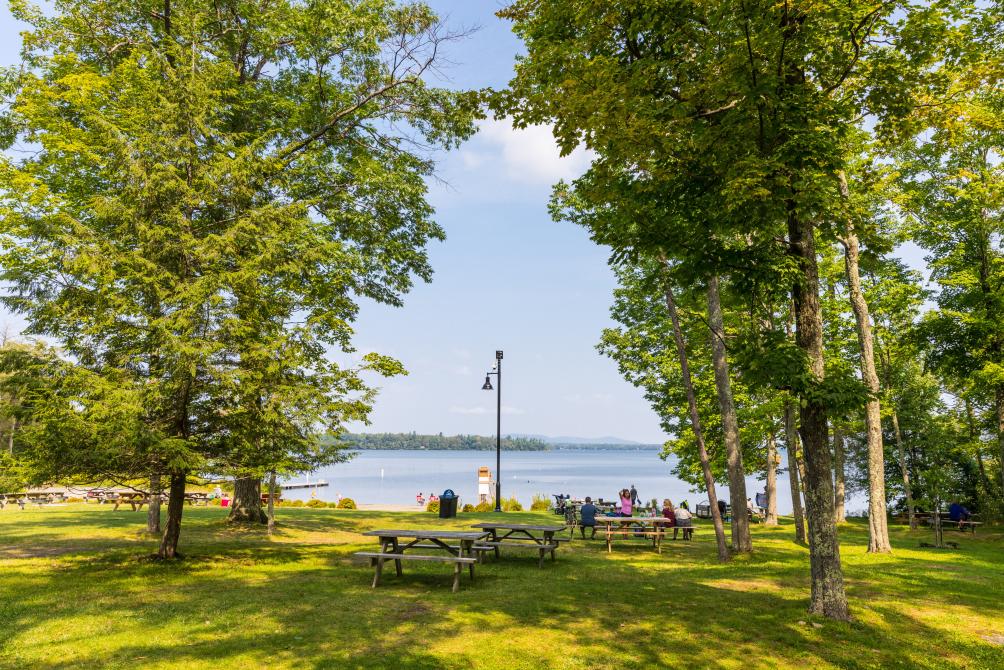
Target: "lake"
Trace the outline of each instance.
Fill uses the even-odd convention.
[[[618,491],[634,484],[643,500],[669,498],[676,504],[686,499],[692,508],[707,497],[671,474],[672,461],[662,461],[657,450],[562,450],[502,452],[502,497],[516,496],[524,506],[528,506],[534,494],[568,493],[574,497],[615,498]],[[330,483],[328,487],[316,489],[318,498],[328,501],[336,500],[338,495],[352,498],[358,503],[383,504],[414,504],[417,492],[440,494],[449,487],[461,497],[460,503],[476,503],[478,466],[487,466],[495,470],[495,452],[484,451],[364,450],[349,462],[322,469],[310,475],[310,480],[323,479]],[[791,514],[791,503],[787,472],[778,476],[778,509],[780,514]],[[747,480],[747,496],[753,498],[757,492],[764,490],[764,483],[750,476]],[[293,490],[283,493],[289,499],[309,499],[312,490]],[[727,501],[728,487],[718,485],[717,494]]]

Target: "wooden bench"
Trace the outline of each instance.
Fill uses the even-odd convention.
[[[454,563],[454,574],[452,591],[456,593],[459,589],[460,577],[463,565],[469,565],[470,578],[473,583],[474,577],[474,566],[477,561],[477,558],[448,555],[425,555],[402,553],[374,552],[355,552],[355,556],[369,559],[371,565],[375,570],[372,588],[378,586],[382,573],[383,563],[388,560],[394,560],[397,574],[402,577],[402,561],[424,561],[450,563]]]
[[[499,556],[499,547],[514,548],[520,548],[535,549],[539,550],[539,567],[543,568],[545,555],[549,552],[553,561],[556,561],[556,549],[560,547],[556,542],[543,544],[525,540],[511,538],[504,541],[495,541],[485,540],[478,543],[473,548],[478,551],[493,550],[497,559]]]
[[[113,511],[116,511],[120,505],[130,505],[132,511],[142,510],[142,506],[149,504],[149,498],[146,494],[138,493],[123,493],[114,499],[114,504]]]

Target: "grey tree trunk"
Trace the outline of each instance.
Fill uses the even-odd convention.
[[[719,404],[722,418],[732,512],[732,550],[739,552],[750,552],[752,548],[747,510],[747,496],[738,425],[731,388],[724,336],[724,329],[720,298],[718,276],[711,276],[708,282],[708,318],[711,335],[712,358]]]
[[[185,499],[186,475],[184,471],[171,473],[168,504],[167,524],[162,538],[158,556],[165,559],[181,557],[177,550],[180,535],[181,523]]]
[[[267,524],[268,519],[262,508],[261,493],[261,479],[256,477],[243,477],[234,479],[234,494],[227,521],[233,523]]]
[[[767,510],[765,520],[765,525],[770,526],[774,526],[778,525],[777,507],[777,493],[776,474],[778,458],[776,440],[773,430],[768,433],[768,446],[766,472],[766,484]]]
[[[892,421],[897,449],[897,458],[903,481],[909,525],[910,529],[917,529],[917,522],[912,494],[912,488],[908,465],[902,440],[897,411],[894,409],[892,413]]]
[[[686,346],[679,320],[672,290],[667,280],[665,292],[665,299],[672,323],[674,336],[681,368],[681,374],[688,401],[689,415],[697,446],[714,526],[719,562],[726,562],[730,560],[730,556],[726,541],[723,521],[718,506],[714,476],[711,469],[710,462],[705,443],[690,371]]]
[[[275,521],[274,506],[276,486],[276,475],[275,471],[271,471],[269,479],[269,484],[268,489],[269,493],[267,509],[267,535],[273,535],[275,528]]]
[[[796,540],[801,543],[806,543],[804,515],[801,496],[800,471],[798,451],[799,440],[794,418],[794,412],[791,402],[786,400],[784,406],[784,417],[785,437],[788,459],[789,484],[790,484]]]
[[[828,438],[826,405],[819,397],[810,396],[800,399],[800,427],[806,474],[804,482],[810,559],[811,585],[810,612],[841,620],[850,619],[840,560],[839,542],[834,517],[833,469]],[[800,275],[792,286],[796,331],[796,343],[806,354],[809,364],[809,372],[818,382],[824,379],[822,315],[819,300],[818,264],[815,249],[813,223],[799,216],[797,203],[793,200],[788,203],[789,253],[799,265]]]
[[[840,524],[846,520],[845,511],[845,459],[843,429],[841,425],[834,422],[832,439],[833,443],[834,461],[835,507],[835,521]]]
[[[147,532],[151,534],[161,534],[161,525],[160,521],[161,513],[161,477],[159,473],[155,473],[150,476],[149,499],[147,521]]]
[[[865,419],[868,454],[869,506],[869,542],[868,551],[874,553],[886,553],[892,551],[888,533],[885,490],[885,467],[881,423],[880,404],[878,398],[880,387],[875,364],[873,339],[868,307],[861,288],[859,266],[859,241],[852,221],[848,219],[845,226],[845,235],[842,241],[845,248],[845,264],[850,300],[855,317],[861,357],[861,368],[862,378],[872,397],[867,401]],[[841,195],[844,200],[850,198],[845,174],[841,170],[838,174]]]
[[[999,453],[998,458],[1001,465],[1001,481],[1002,491],[1004,491],[1004,387],[997,387],[995,394],[995,405],[998,423],[998,441]]]

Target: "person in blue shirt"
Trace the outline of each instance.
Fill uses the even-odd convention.
[[[968,509],[958,502],[953,502],[949,507],[949,518],[954,522],[958,523],[961,530],[964,521],[965,522],[969,521],[972,515]]]
[[[584,540],[585,538],[585,528],[589,526],[592,530],[590,539],[595,538],[596,532],[596,518],[597,508],[592,502],[591,497],[586,496],[585,501],[579,511],[579,521],[580,531]]]

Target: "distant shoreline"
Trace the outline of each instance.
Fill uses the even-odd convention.
[[[661,451],[662,445],[634,445],[612,444],[548,444],[540,447],[515,449],[503,444],[502,451],[615,451]],[[494,451],[496,446],[460,447],[410,447],[388,446],[363,446],[351,444],[345,447],[350,450],[367,451]]]

